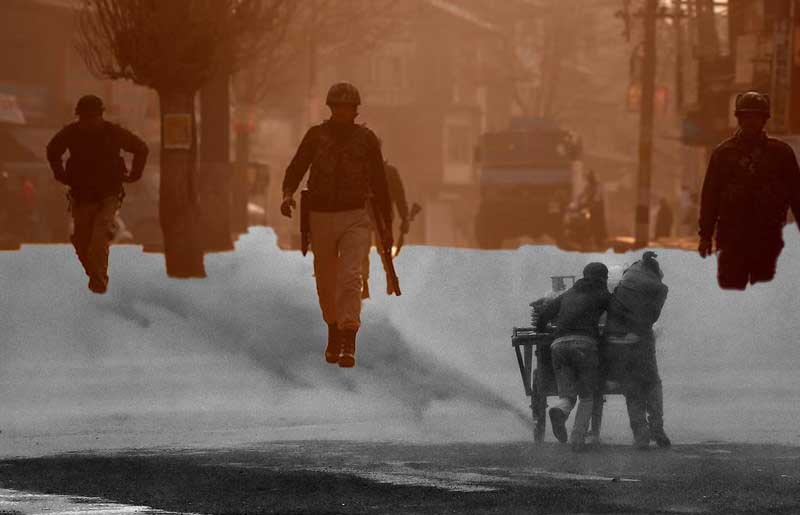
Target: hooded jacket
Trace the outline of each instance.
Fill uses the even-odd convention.
[[[621,280],[615,289],[609,305],[605,333],[609,335],[621,335],[632,332],[645,339],[651,335],[653,325],[659,318],[668,293],[668,288],[662,281],[662,274],[655,260],[648,263],[646,259],[635,263],[624,272]]]

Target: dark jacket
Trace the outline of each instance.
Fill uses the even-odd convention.
[[[662,282],[661,274],[647,266],[644,261],[638,261],[624,272],[622,279],[615,289],[609,305],[607,321],[605,331],[607,335],[622,335],[633,332],[644,340],[652,335],[652,326],[659,318],[668,294],[668,287]]]
[[[787,210],[790,206],[800,228],[800,171],[792,148],[783,142],[763,135],[755,144],[748,145],[738,134],[719,145],[712,154],[702,189],[699,228],[700,238],[711,239],[716,226],[716,240],[719,248],[782,241],[782,228],[786,221]]]
[[[373,195],[376,209],[381,210],[386,220],[391,221],[392,217],[385,170],[378,139],[372,131],[362,125],[336,123],[327,121],[308,130],[287,169],[282,188],[284,194],[292,194],[297,190],[310,165],[311,169],[308,185],[310,191],[311,207],[312,211],[342,211],[363,208],[368,196]]]
[[[551,320],[555,320],[556,330],[554,337],[580,334],[600,339],[598,326],[600,318],[607,309],[611,295],[608,290],[605,282],[583,278],[576,281],[574,286],[547,304],[539,315],[537,330],[542,331]]]
[[[71,188],[72,196],[79,200],[96,201],[109,196],[122,194],[122,182],[132,182],[140,178],[144,169],[148,153],[147,145],[139,138],[129,131],[113,123],[104,121],[100,124],[92,127],[76,122],[66,126],[55,135],[47,146],[47,157],[56,179]],[[122,149],[134,155],[131,171],[128,175],[124,160],[119,153]],[[65,169],[62,160],[63,154],[68,150],[69,155]]]

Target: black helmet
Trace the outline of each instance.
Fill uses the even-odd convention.
[[[329,106],[337,104],[349,104],[357,106],[361,104],[361,99],[358,89],[350,83],[344,82],[343,82],[332,85],[328,92],[326,100],[326,104]]]
[[[607,280],[609,271],[606,265],[602,263],[597,262],[593,262],[586,265],[583,270],[583,277],[586,279],[600,279]]]
[[[96,114],[101,114],[104,110],[104,106],[102,101],[97,95],[85,95],[78,100],[75,110],[75,115]]]
[[[737,94],[735,105],[735,115],[742,113],[754,112],[763,114],[769,117],[770,115],[770,101],[768,96],[755,91],[749,91],[738,95]]]

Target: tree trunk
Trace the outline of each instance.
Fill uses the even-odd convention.
[[[249,124],[246,123],[236,131],[236,163],[233,174],[231,188],[231,230],[236,234],[242,234],[246,232],[249,224],[248,213],[248,182],[247,173],[250,156],[251,137]]]
[[[211,252],[221,252],[233,250],[233,243],[231,239],[230,200],[233,168],[230,162],[230,120],[229,75],[220,73],[204,85],[200,92],[201,121],[200,132],[201,137],[199,147],[200,165],[198,169],[198,186],[197,190],[201,211],[203,232],[200,236],[204,250]]]
[[[194,112],[194,94],[190,92],[159,92],[162,122],[160,187],[159,194],[159,218],[164,238],[164,247],[167,275],[176,278],[206,278],[204,266],[204,254],[199,237],[197,197],[195,183],[196,149],[196,126]],[[169,131],[165,125],[165,116],[172,114],[186,115],[190,119],[188,126],[182,126],[178,123],[170,124]],[[176,137],[172,131],[178,132]],[[174,148],[178,146],[187,148]]]

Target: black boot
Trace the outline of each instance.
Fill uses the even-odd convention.
[[[549,410],[549,414],[553,432],[557,440],[561,443],[566,443],[568,439],[568,435],[565,423],[568,417],[559,407],[554,407]]]
[[[667,448],[671,446],[671,441],[664,432],[663,428],[657,429],[652,429],[651,427],[650,431],[651,439],[655,442],[658,447],[663,448]]]
[[[341,333],[336,324],[328,324],[328,341],[325,353],[325,358],[328,363],[335,364],[339,361],[339,359],[341,348]]]
[[[341,351],[338,362],[339,366],[343,368],[351,368],[355,366],[355,358],[354,358],[356,343],[356,338],[357,330],[340,330],[341,340]]]
[[[638,426],[632,427],[634,439],[634,448],[641,450],[645,450],[649,448],[650,438],[650,433],[648,427],[645,425]]]

